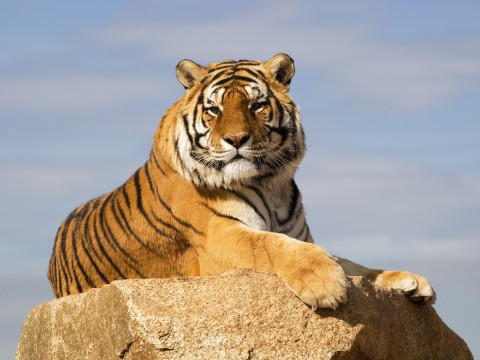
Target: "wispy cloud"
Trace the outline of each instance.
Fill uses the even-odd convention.
[[[353,96],[357,99],[357,105],[400,111],[426,109],[440,105],[465,91],[470,90],[480,81],[480,49],[480,39],[480,35],[458,39],[448,39],[427,38],[406,44],[384,39],[381,35],[384,30],[381,22],[375,23],[365,21],[380,11],[372,6],[361,6],[354,22],[348,26],[341,24],[331,25],[329,21],[314,21],[315,16],[325,20],[330,14],[338,19],[352,16],[349,6],[339,3],[335,5],[322,2],[312,7],[312,3],[300,2],[293,8],[280,2],[274,4],[267,1],[257,5],[249,4],[256,8],[254,12],[215,19],[200,17],[195,21],[168,23],[120,21],[84,34],[90,40],[108,46],[130,47],[137,56],[150,59],[176,61],[188,57],[203,63],[228,58],[255,58],[266,59],[278,52],[290,52],[299,63],[309,67],[311,77],[316,78],[327,90]],[[276,10],[265,17],[263,12],[274,6]]]
[[[128,102],[143,101],[157,99],[168,93],[173,83],[177,86],[174,78],[170,79],[157,79],[149,77],[107,76],[94,72],[82,75],[76,73],[64,75],[63,74],[39,75],[27,77],[21,76],[5,76],[0,79],[0,110],[47,111],[62,111],[107,108]]]
[[[303,166],[299,182],[305,197],[304,201],[307,209],[307,217],[320,244],[324,242],[362,254],[372,253],[379,257],[386,256],[423,256],[433,254],[465,256],[475,249],[476,253],[480,252],[480,225],[471,221],[472,215],[480,213],[480,179],[454,177],[384,158],[377,158],[330,156],[317,156],[310,154]]]
[[[218,17],[193,16],[186,21],[153,20],[140,5],[131,5],[110,23],[76,33],[77,39],[94,48],[100,44],[106,51],[121,48],[124,55],[131,58],[132,63],[138,60],[156,63],[169,63],[172,68],[180,59],[189,58],[204,63],[231,58],[267,59],[279,52],[289,52],[309,78],[317,82],[319,92],[352,97],[354,106],[371,110],[412,111],[437,107],[468,91],[475,90],[480,82],[480,34],[465,35],[458,38],[434,38],[424,37],[418,41],[405,43],[383,36],[388,12],[375,2],[362,2],[361,7],[357,2],[339,3],[301,1],[293,7],[289,2],[280,1],[246,2],[245,10]],[[1,76],[0,81],[0,108],[7,109],[30,107],[34,110],[46,111],[63,109],[98,108],[138,99],[152,99],[168,91],[175,81],[173,76],[153,78],[128,76],[123,74],[105,75],[99,70],[90,69],[79,75],[79,69],[72,69],[71,73],[24,76]],[[160,13],[164,5],[150,3],[147,7],[150,14],[156,8]]]

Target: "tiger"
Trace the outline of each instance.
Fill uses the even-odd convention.
[[[350,285],[347,276],[362,276],[380,287],[400,290],[412,301],[419,304],[433,304],[436,296],[431,284],[423,277],[409,272],[371,269],[330,254],[323,248],[315,244],[306,221],[301,195],[293,177],[305,153],[305,136],[297,106],[289,94],[291,80],[295,72],[294,61],[288,54],[279,53],[267,61],[227,60],[202,66],[186,58],[176,65],[176,77],[185,90],[184,95],[166,111],[157,128],[148,160],[122,185],[113,191],[83,204],[70,213],[58,229],[48,270],[48,277],[56,298],[81,293],[121,279],[144,278],[176,278],[219,275],[230,269],[246,269],[279,277],[298,298],[312,308],[336,308],[347,301],[347,292]]]

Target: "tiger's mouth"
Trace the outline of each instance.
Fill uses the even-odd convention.
[[[265,157],[263,156],[258,156],[248,157],[238,153],[235,157],[228,162],[226,163],[232,163],[236,161],[242,160],[246,160],[258,166],[262,165],[264,163]]]
[[[234,158],[224,165],[235,163],[243,160],[251,164],[252,164],[259,170],[261,166],[265,163],[265,157],[256,156],[251,158],[248,158],[240,154],[237,154]]]
[[[227,154],[231,156],[224,156],[224,154],[216,154],[212,152],[196,151],[192,150],[191,153],[192,158],[193,158],[200,163],[205,166],[216,170],[220,170],[224,169],[227,165],[234,164],[238,164],[242,162],[246,164],[251,164],[258,168],[265,163],[266,156],[265,154],[252,156],[248,156],[251,154],[243,154],[239,151],[236,151],[236,154]],[[223,157],[223,159],[219,159],[219,157]]]

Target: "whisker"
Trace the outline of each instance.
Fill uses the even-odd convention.
[[[300,151],[300,149],[293,147],[290,141],[282,146],[268,141],[264,141],[243,149],[241,155],[258,166],[265,164],[273,170],[278,171],[286,166],[288,167],[292,166],[296,167],[298,165],[292,165],[291,163]],[[208,148],[210,149],[195,149],[190,152],[192,157],[200,163],[210,168],[221,169],[233,156],[232,150],[227,150]],[[292,148],[286,147],[284,146],[286,145],[292,146]]]

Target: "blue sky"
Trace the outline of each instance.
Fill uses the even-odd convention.
[[[473,1],[295,1],[246,1],[239,3],[220,1],[151,1],[133,2],[113,1],[67,3],[58,1],[0,1],[0,164],[1,168],[0,207],[0,282],[0,302],[5,310],[0,315],[0,343],[12,355],[22,320],[34,305],[50,299],[46,271],[55,233],[61,221],[74,207],[121,184],[147,158],[156,124],[170,105],[184,93],[175,76],[175,64],[186,57],[203,64],[232,57],[265,60],[282,51],[295,58],[297,71],[290,90],[300,107],[307,136],[308,154],[297,176],[315,241],[331,252],[376,267],[411,266],[413,271],[425,271],[439,292],[437,312],[480,356],[480,330],[469,319],[480,314],[472,299],[479,296],[480,213],[480,3]]]

